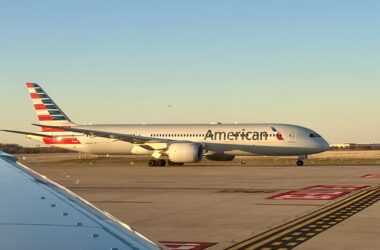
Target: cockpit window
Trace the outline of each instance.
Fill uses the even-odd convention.
[[[313,138],[322,137],[318,134],[316,133],[311,133],[310,135],[309,133],[309,137]]]

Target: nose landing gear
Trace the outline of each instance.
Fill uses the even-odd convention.
[[[303,166],[304,164],[304,160],[307,159],[307,155],[302,155],[298,157],[298,159],[296,163],[297,166]]]
[[[303,160],[297,160],[296,165],[299,166],[303,166],[304,164]]]

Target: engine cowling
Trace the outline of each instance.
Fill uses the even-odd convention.
[[[234,155],[230,155],[221,153],[213,153],[215,154],[206,155],[205,158],[212,161],[231,161],[235,159],[235,156]]]
[[[166,153],[167,154],[170,161],[175,162],[182,163],[186,163],[197,162],[201,160],[203,155],[203,147],[201,144],[195,143],[189,143],[186,142],[182,143],[176,143],[170,144]]]

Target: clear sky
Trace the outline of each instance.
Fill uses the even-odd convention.
[[[12,1],[2,0],[0,4],[0,59],[1,113],[0,128],[33,131],[39,130],[29,124],[37,121],[25,86],[26,81],[38,82],[73,121],[80,123],[205,123],[214,121],[229,122],[277,122],[304,125],[322,134],[330,143],[351,142],[380,142],[380,133],[375,132],[380,128],[380,0],[322,0],[316,1],[294,0],[188,0],[133,1],[121,0]],[[30,145],[36,144],[18,135],[0,133],[0,142]]]

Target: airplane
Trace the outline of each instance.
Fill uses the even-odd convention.
[[[50,180],[18,162],[16,157],[0,151],[0,226],[0,241],[1,249],[28,250],[32,249],[47,250],[53,249],[58,250],[72,249],[85,250],[99,250],[104,249],[119,250],[123,249],[134,250],[159,250],[164,248],[155,243],[136,231],[132,228],[109,214],[100,210],[87,201],[78,196],[62,186]]]
[[[102,155],[149,155],[153,158],[147,162],[149,166],[181,165],[200,161],[204,158],[216,161],[231,161],[237,156],[254,155],[277,156],[297,156],[296,165],[302,167],[308,155],[324,152],[330,147],[324,138],[312,130],[301,126],[287,124],[267,123],[245,124],[223,124],[219,123],[203,124],[156,124],[100,125],[79,125],[71,121],[68,117],[37,83],[26,83],[40,124],[32,124],[41,127],[42,131],[37,133],[11,130],[2,130],[8,132],[23,134],[29,138],[45,144],[80,152]]]

